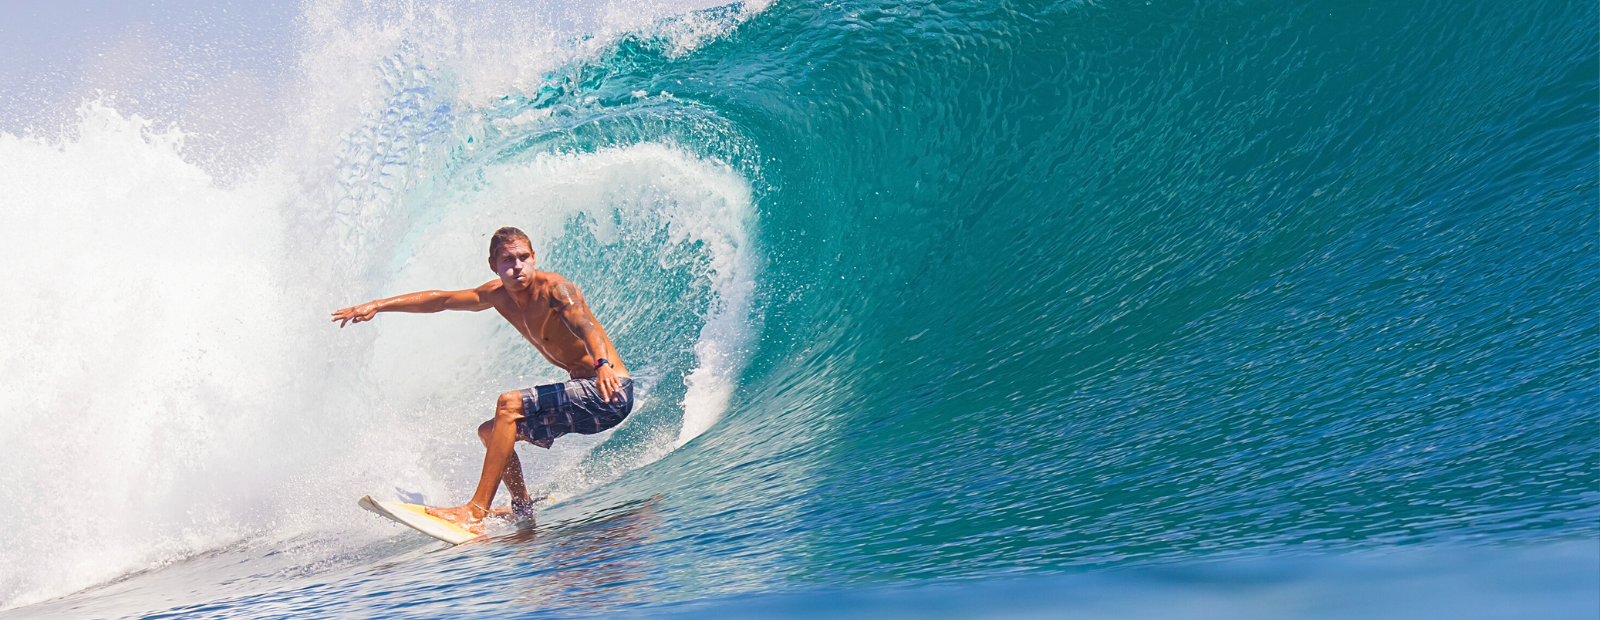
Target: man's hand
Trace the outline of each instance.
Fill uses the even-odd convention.
[[[609,363],[600,366],[597,370],[596,384],[604,400],[608,402],[614,401],[619,394],[620,390],[620,381]]]
[[[332,321],[339,322],[341,328],[350,323],[358,323],[371,320],[377,312],[378,308],[376,301],[364,304],[339,310],[332,314]]]

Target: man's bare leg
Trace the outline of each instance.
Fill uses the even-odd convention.
[[[507,465],[501,476],[501,481],[506,487],[511,496],[513,503],[520,503],[530,501],[526,487],[522,467],[518,456],[514,449],[508,457]],[[479,426],[478,434],[486,450],[489,445],[495,420],[491,419]],[[520,435],[515,438],[520,441],[526,439]]]
[[[516,440],[516,422],[523,417],[521,392],[508,392],[499,397],[486,450],[486,454],[478,485],[474,496],[466,505],[452,508],[429,508],[427,512],[462,526],[474,532],[482,532],[481,520],[489,513],[488,508],[498,489],[502,476],[514,455],[514,444]]]

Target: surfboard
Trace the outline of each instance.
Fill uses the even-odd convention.
[[[422,505],[379,501],[368,496],[364,496],[358,500],[358,505],[364,509],[414,529],[442,541],[455,545],[477,538],[481,536],[443,519],[427,514],[426,507]],[[536,502],[556,502],[555,496],[547,496],[532,500]]]
[[[423,505],[376,501],[369,496],[364,496],[358,500],[358,505],[362,508],[450,544],[456,545],[481,536],[443,519],[427,514]]]

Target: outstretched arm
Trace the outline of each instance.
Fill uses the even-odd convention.
[[[604,359],[612,363],[596,367],[596,384],[604,398],[610,401],[620,388],[620,382],[615,369],[621,365],[620,357],[603,329],[595,318],[575,285],[564,281],[557,285],[552,296],[552,307],[573,333],[583,340],[592,358],[596,361]]]
[[[433,313],[448,310],[480,311],[492,307],[487,295],[500,283],[496,279],[475,289],[452,291],[423,291],[374,301],[336,311],[332,315],[332,321],[340,323],[341,328],[350,323],[358,323],[370,320],[379,312]]]

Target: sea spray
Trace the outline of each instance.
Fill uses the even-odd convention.
[[[309,358],[281,278],[284,232],[271,189],[249,183],[226,189],[181,156],[182,135],[93,102],[83,105],[74,136],[22,137],[0,134],[0,181],[7,189],[5,212],[7,243],[1,244],[7,288],[20,294],[0,311],[0,339],[7,378],[0,390],[3,496],[8,505],[29,507],[5,513],[4,601],[20,602],[76,588],[179,555],[231,541],[260,525],[255,510],[271,484],[270,471],[293,464],[280,459],[283,437],[272,429],[285,409],[306,403],[296,368]]]

